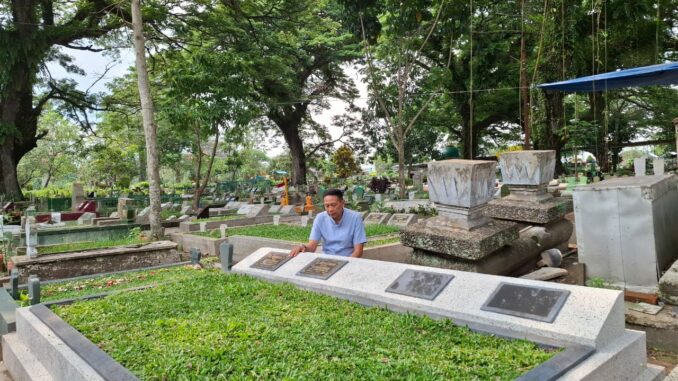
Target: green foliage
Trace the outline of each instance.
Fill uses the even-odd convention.
[[[224,275],[215,270],[204,270],[187,279],[141,291],[115,295],[102,299],[55,307],[56,313],[142,380],[275,379],[311,380],[326,379],[342,380],[397,379],[401,378],[454,380],[467,379],[511,380],[555,355],[527,341],[505,339],[474,333],[467,328],[454,325],[451,320],[396,313],[380,308],[367,308],[357,304],[299,289],[289,283],[274,284],[239,275]]]
[[[130,237],[121,239],[96,241],[85,242],[69,243],[45,246],[43,247],[38,247],[38,252],[40,255],[53,254],[65,252],[81,251],[106,248],[119,246],[134,245],[142,244],[143,242],[138,237],[132,237],[133,232],[130,232]]]
[[[299,226],[282,224],[280,225],[259,225],[229,228],[226,233],[230,236],[238,235],[277,239],[295,242],[306,242],[309,238],[312,226],[303,227]],[[369,224],[365,226],[367,237],[370,237],[398,232],[398,227],[383,225]],[[221,238],[220,229],[203,232],[197,232],[191,233],[196,235],[214,238]]]
[[[337,177],[344,180],[352,175],[360,173],[360,168],[353,155],[353,151],[348,146],[344,145],[339,148],[335,152],[332,157],[332,163],[334,164]]]

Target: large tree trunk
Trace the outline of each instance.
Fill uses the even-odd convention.
[[[468,100],[463,103],[459,111],[462,121],[462,158],[470,160],[474,159],[477,155],[477,149],[478,145],[477,138],[479,135],[477,131],[478,127],[473,125],[473,121],[471,119],[471,106]]]
[[[293,174],[291,182],[292,185],[305,185],[307,172],[305,152],[303,148],[303,141],[300,135],[300,127],[307,110],[308,103],[304,102],[290,106],[285,106],[279,110],[271,110],[268,116],[278,127],[281,131],[286,142],[290,150]]]
[[[405,146],[404,137],[401,136],[398,140],[398,145],[397,149],[398,155],[398,160],[399,168],[398,166],[399,178],[399,188],[400,186],[399,197],[403,200],[405,197],[406,192],[405,179]]]
[[[560,131],[564,124],[564,100],[565,94],[560,91],[550,91],[546,90],[544,91],[546,122],[546,128],[543,136],[542,149],[550,149],[556,151],[556,165],[555,172],[556,176],[563,173],[563,168],[561,160],[562,155],[561,150],[565,143],[561,136]]]
[[[146,65],[145,52],[145,39],[143,33],[143,22],[141,17],[140,0],[132,0],[131,4],[135,54],[135,61],[138,80],[138,85],[142,110],[142,116],[146,147],[147,174],[150,186],[149,193],[151,212],[150,210],[149,219],[151,231],[151,238],[154,240],[160,240],[163,236],[163,230],[160,217],[161,208],[160,193],[159,161],[156,146],[157,141],[156,134],[156,125],[154,119],[154,107],[151,95],[150,86]]]

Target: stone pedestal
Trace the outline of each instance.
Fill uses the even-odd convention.
[[[485,211],[486,215],[494,218],[515,221],[539,224],[547,224],[562,218],[568,212],[572,210],[571,201],[563,198],[556,198],[547,192],[548,183],[553,179],[555,167],[555,151],[548,150],[540,151],[519,151],[503,153],[500,157],[499,162],[505,186],[509,189],[509,195],[503,198],[490,201]]]
[[[456,160],[456,159],[428,163],[428,174],[429,195],[438,210],[438,216],[409,226],[403,229],[400,234],[403,245],[436,255],[471,261],[480,260],[518,238],[518,229],[515,223],[504,221],[493,221],[483,214],[487,202],[494,194],[496,162],[487,161]]]

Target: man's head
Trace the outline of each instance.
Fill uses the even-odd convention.
[[[337,219],[341,217],[343,213],[344,204],[343,193],[340,189],[329,189],[324,193],[323,198],[323,202],[325,210],[328,214],[328,215],[334,219]]]

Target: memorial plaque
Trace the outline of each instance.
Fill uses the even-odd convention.
[[[396,213],[389,219],[387,225],[394,226],[402,227],[406,227],[412,223],[416,222],[417,218],[416,214],[410,214]]]
[[[288,253],[280,252],[270,252],[264,256],[249,267],[265,270],[275,271],[285,263],[291,258]]]
[[[371,213],[365,217],[364,222],[366,224],[383,224],[389,218],[390,214],[386,213]]]
[[[329,279],[333,275],[345,265],[349,261],[343,260],[330,259],[322,258],[316,258],[310,263],[297,273],[297,275],[307,277],[315,278],[325,280]]]
[[[511,315],[534,320],[552,323],[555,319],[571,291],[549,288],[519,285],[506,283],[502,282],[484,304],[481,308],[481,310],[494,312],[507,315]]]
[[[427,272],[407,269],[384,291],[430,300],[434,300],[454,277],[450,274]]]

